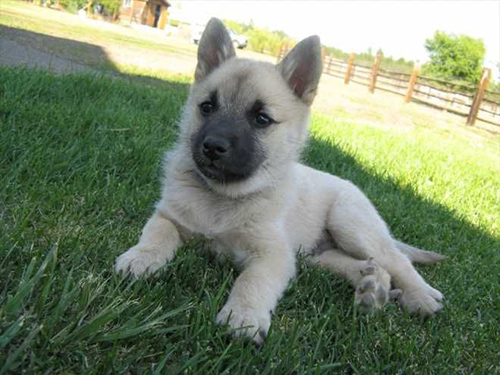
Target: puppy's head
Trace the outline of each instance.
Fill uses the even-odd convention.
[[[309,112],[309,107],[314,99],[322,70],[320,41],[316,35],[302,41],[277,65],[236,58],[231,38],[221,21],[211,18],[199,43],[197,68],[195,78],[181,124],[181,137],[189,147],[198,174],[215,190],[226,195],[237,196],[251,193],[277,183],[292,163],[296,161],[306,140]]]

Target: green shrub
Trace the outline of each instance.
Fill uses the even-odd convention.
[[[281,45],[287,42],[291,45],[293,44],[293,40],[284,32],[279,30],[277,31],[271,31],[267,29],[254,27],[253,24],[244,24],[229,20],[224,20],[225,25],[237,33],[246,36],[248,40],[249,49],[262,53],[268,53],[272,55],[277,56],[279,52]]]
[[[430,61],[423,66],[423,74],[444,79],[462,81],[471,84],[477,84],[481,76],[485,53],[485,49],[484,42],[480,39],[473,38],[465,35],[455,35],[437,31],[433,38],[427,39],[425,47],[429,54]]]
[[[68,12],[75,13],[80,9],[86,6],[87,2],[87,0],[60,0],[60,5],[68,11]]]

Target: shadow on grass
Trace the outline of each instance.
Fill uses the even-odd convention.
[[[397,181],[379,176],[370,171],[357,161],[353,155],[335,144],[314,137],[313,133],[304,154],[303,161],[308,165],[351,181],[359,187],[370,199],[374,203],[382,217],[386,220],[393,234],[403,241],[448,255],[452,259],[456,257],[461,258],[465,256],[482,256],[482,263],[486,255],[491,261],[496,254],[493,245],[500,246],[498,239],[462,218],[457,213],[442,205],[421,196],[410,187],[403,187]]]
[[[38,69],[60,74],[77,73],[83,72],[108,75],[114,77],[121,77],[141,84],[165,86],[175,89],[180,89],[183,84],[176,82],[138,74],[123,73],[102,47],[92,44],[73,40],[0,25],[0,66],[21,66]]]

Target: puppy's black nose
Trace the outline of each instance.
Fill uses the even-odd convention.
[[[221,137],[215,136],[207,136],[204,141],[202,146],[204,155],[208,158],[212,160],[217,160],[224,156],[228,153],[230,146],[230,142],[226,139]]]

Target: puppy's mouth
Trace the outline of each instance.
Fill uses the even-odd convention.
[[[229,169],[219,160],[212,161],[208,160],[201,160],[195,159],[196,164],[198,172],[204,177],[211,180],[221,183],[229,183],[244,180],[247,176],[241,173],[236,172]]]
[[[206,177],[210,179],[219,180],[223,179],[223,175],[224,167],[217,161],[208,161],[204,163],[197,163],[197,165],[199,172],[203,174]]]

